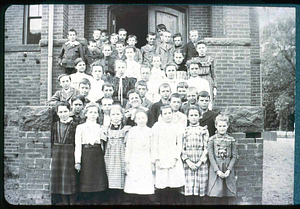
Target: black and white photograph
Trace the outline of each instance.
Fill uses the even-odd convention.
[[[184,4],[100,4],[15,4],[8,6],[4,13],[4,122],[3,173],[4,199],[7,205],[72,205],[234,205],[295,205],[294,193],[296,64],[296,8],[292,6],[271,6]]]

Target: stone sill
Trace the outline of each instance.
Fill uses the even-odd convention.
[[[5,45],[4,50],[6,52],[37,52],[41,51],[41,49],[39,45],[37,44],[27,45],[21,44],[23,45]]]

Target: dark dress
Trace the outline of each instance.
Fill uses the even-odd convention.
[[[58,121],[53,124],[52,131],[51,141],[52,147],[51,152],[52,156],[51,173],[51,188],[50,190],[52,194],[62,194],[64,195],[75,194],[76,190],[76,171],[74,167],[75,163],[74,153],[75,135],[76,123],[70,122],[65,124]]]

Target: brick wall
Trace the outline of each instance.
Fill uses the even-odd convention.
[[[199,6],[194,5],[189,7],[189,26],[188,30],[197,30],[199,34],[199,38],[210,37],[211,37],[211,7],[209,6]]]
[[[83,4],[77,4],[75,5],[69,5],[68,22],[68,29],[75,29],[77,32],[77,36],[80,37],[84,37],[85,21],[85,7],[87,7]]]
[[[211,6],[211,37],[218,38],[220,38],[224,37],[224,25],[223,21],[224,17],[223,10],[223,6]]]
[[[5,44],[10,44],[19,45],[23,43],[23,29],[24,15],[23,17],[24,11],[24,6],[22,5],[10,5],[5,12],[5,34],[4,32],[5,38]]]

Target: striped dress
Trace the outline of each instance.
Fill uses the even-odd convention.
[[[208,140],[209,138],[209,134],[207,129],[202,127],[198,124],[196,125],[191,125],[187,127],[183,136],[183,148],[181,157],[184,162],[183,164],[185,173],[185,178],[186,180],[185,185],[181,191],[185,196],[192,195],[203,196],[207,193],[208,175],[207,149]],[[191,162],[196,163],[200,160],[203,162],[197,170],[191,170],[186,162],[189,159]]]

